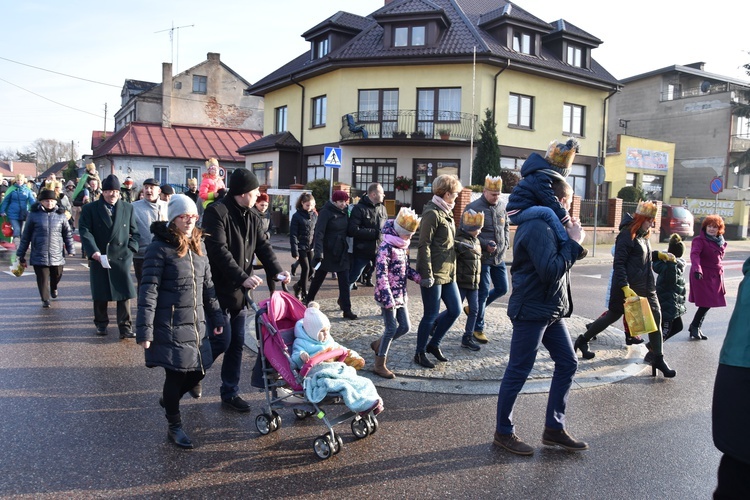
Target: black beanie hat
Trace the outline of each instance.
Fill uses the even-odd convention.
[[[679,234],[672,234],[669,240],[668,248],[668,252],[673,254],[675,257],[680,258],[683,256],[685,250],[685,246]]]
[[[259,187],[260,184],[255,174],[245,168],[237,168],[231,175],[229,181],[229,194],[234,195],[240,195],[251,191]]]
[[[57,198],[54,192],[54,191],[47,189],[43,189],[40,193],[38,197],[39,202],[40,201],[45,200],[57,200]]]
[[[120,182],[116,175],[111,174],[107,177],[106,177],[102,183],[102,191],[118,190],[119,191],[121,187]]]

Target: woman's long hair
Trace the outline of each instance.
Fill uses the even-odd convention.
[[[198,255],[202,255],[201,245],[203,232],[200,228],[196,227],[194,228],[190,237],[178,230],[174,222],[175,221],[169,223],[168,228],[169,233],[173,236],[174,240],[177,244],[177,253],[178,257],[182,257],[187,254],[189,249]]]
[[[645,222],[649,219],[653,221],[653,217],[650,217],[646,215],[636,213],[633,217],[633,220],[630,225],[629,230],[630,228],[631,239],[635,239],[643,224]],[[651,229],[649,228],[643,235],[644,238],[648,238],[650,235]]]

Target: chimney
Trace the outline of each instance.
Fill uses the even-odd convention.
[[[702,71],[704,71],[704,68],[705,62],[694,62],[696,63],[686,64],[685,66],[690,68],[695,69]]]
[[[162,72],[162,127],[167,128],[171,128],[171,114],[173,85],[172,72],[172,63],[163,63]]]
[[[207,60],[212,61],[220,62],[220,54],[218,53],[214,53],[211,52],[207,53]]]

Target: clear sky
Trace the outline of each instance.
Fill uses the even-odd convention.
[[[114,130],[112,117],[120,105],[120,92],[126,78],[160,83],[162,62],[172,62],[175,74],[205,60],[208,52],[220,52],[222,61],[252,84],[310,48],[300,35],[339,10],[365,16],[383,6],[384,0],[216,0],[212,2],[192,0],[133,0],[124,3],[84,0],[0,0],[3,23],[0,29],[0,150],[25,148],[37,138],[74,142],[80,154],[90,154],[91,131],[103,129],[107,104],[107,130]],[[598,0],[524,0],[518,5],[548,23],[562,18],[604,41],[592,56],[619,80],[667,66],[703,61],[708,72],[750,81],[741,65],[750,63],[750,40],[746,37],[747,7],[735,0],[717,0],[694,7],[677,1],[639,0],[615,3]],[[176,30],[170,44],[170,27],[183,27]]]

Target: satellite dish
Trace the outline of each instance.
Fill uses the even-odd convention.
[[[707,81],[703,81],[700,86],[700,88],[701,92],[706,93],[708,93],[710,90],[711,86],[711,82]]]

